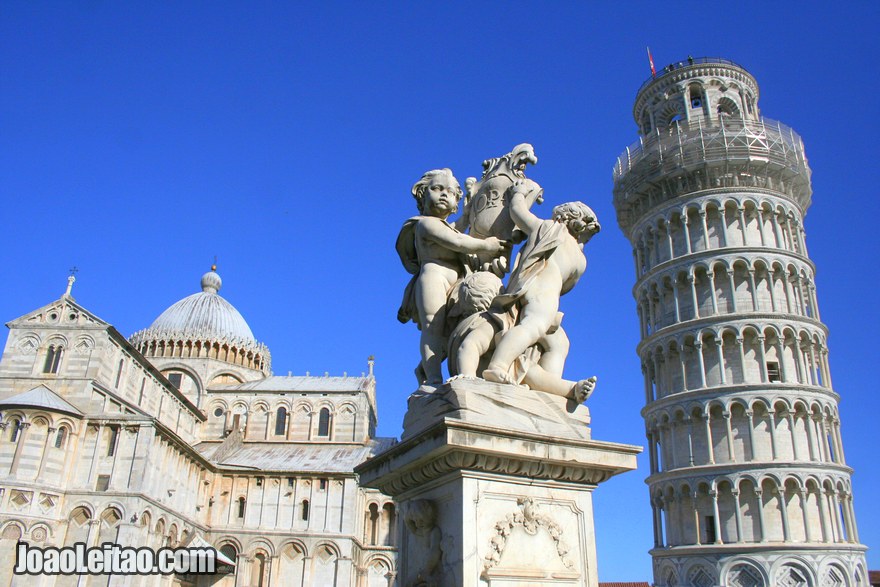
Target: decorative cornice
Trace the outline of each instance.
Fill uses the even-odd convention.
[[[462,471],[506,475],[536,480],[564,482],[595,486],[614,475],[636,468],[635,456],[642,451],[641,447],[588,440],[562,438],[526,433],[445,418],[415,437],[400,443],[355,468],[355,472],[360,475],[362,485],[375,488],[391,496],[396,496],[453,472]]]

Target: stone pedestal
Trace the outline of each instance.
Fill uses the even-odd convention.
[[[414,393],[410,398],[401,442],[356,468],[362,485],[379,489],[399,502],[402,522],[400,526],[398,587],[473,587],[558,585],[562,586],[595,587],[598,582],[591,493],[598,484],[616,474],[635,469],[640,447],[591,440],[588,409],[562,398],[516,386],[460,378],[437,388],[433,393]]]

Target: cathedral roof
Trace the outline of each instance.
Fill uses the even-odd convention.
[[[365,444],[351,444],[310,442],[295,443],[245,442],[229,454],[224,455],[217,464],[223,467],[267,471],[343,473],[351,473],[356,465],[388,448],[397,441],[393,438],[375,438]],[[213,455],[222,443],[201,443],[194,448],[204,457],[213,461]]]
[[[266,348],[256,340],[249,326],[238,310],[218,293],[222,283],[220,276],[213,269],[201,277],[202,291],[183,298],[166,309],[148,328],[131,336],[134,345],[147,340],[196,340],[226,343],[243,348],[260,351],[268,354]]]
[[[57,412],[82,417],[83,413],[77,408],[68,402],[44,385],[40,385],[30,390],[13,396],[0,401],[0,408],[7,409],[15,407],[22,408],[46,410],[52,412]]]
[[[225,392],[298,392],[302,391],[313,392],[352,392],[367,389],[373,382],[372,377],[359,376],[271,376],[264,379],[236,384],[227,384],[215,385],[211,387],[212,391]]]

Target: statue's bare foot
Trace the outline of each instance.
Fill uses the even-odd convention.
[[[498,369],[490,369],[483,370],[482,378],[488,381],[507,384],[512,384],[513,382],[508,375],[508,374]]]
[[[573,399],[578,404],[583,403],[588,399],[595,389],[597,381],[597,377],[594,376],[587,379],[578,381],[574,386],[572,390]]]

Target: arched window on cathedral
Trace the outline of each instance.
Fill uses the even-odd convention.
[[[9,438],[11,442],[15,442],[18,440],[20,429],[20,421],[17,419],[12,419],[9,424],[11,430]]]
[[[366,538],[365,542],[370,545],[376,545],[378,540],[379,513],[377,503],[372,503],[368,508],[366,520]]]
[[[252,571],[251,584],[255,587],[264,587],[267,572],[266,564],[267,562],[266,555],[262,553],[258,553],[254,557],[252,565]]]
[[[235,562],[237,561],[238,554],[234,545],[226,544],[220,547],[219,551],[228,559]],[[217,574],[234,574],[236,566],[220,563],[222,564],[217,565],[216,570]]]
[[[303,500],[301,504],[301,519],[305,521],[309,519],[309,500]]]
[[[107,457],[114,456],[118,440],[119,430],[118,426],[110,426],[108,430],[109,439],[108,437]]]
[[[330,413],[329,409],[325,407],[320,410],[319,417],[318,432],[318,436],[329,436],[330,422]]]
[[[66,427],[60,427],[57,431],[55,440],[54,447],[59,449],[64,448],[67,436],[67,432],[68,432]]]
[[[282,406],[278,408],[276,413],[275,434],[277,436],[281,436],[285,435],[287,426],[287,412],[286,408]]]
[[[114,387],[118,389],[120,384],[123,372],[124,366],[124,359],[120,359],[118,364],[118,368]]]
[[[58,373],[64,349],[63,346],[54,344],[49,346],[43,368],[43,373]]]
[[[240,518],[244,518],[245,512],[245,507],[246,501],[244,497],[240,497],[238,500],[238,508],[237,517]]]

